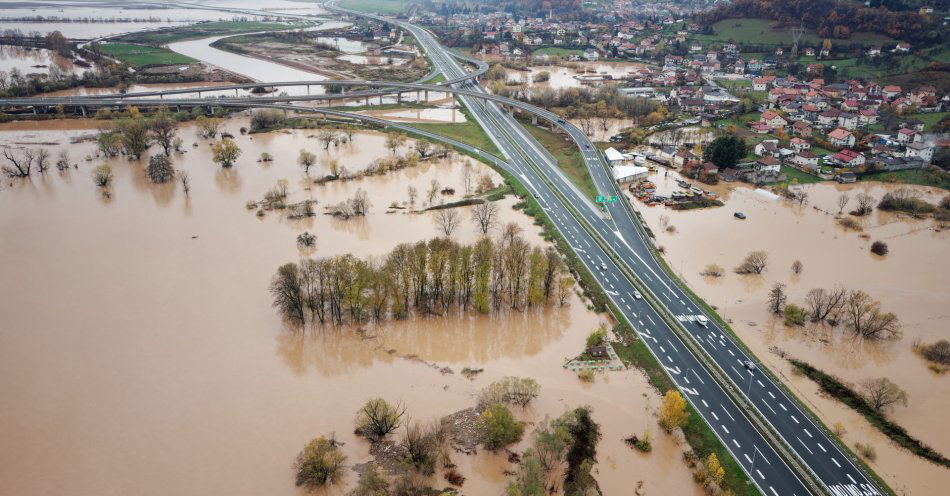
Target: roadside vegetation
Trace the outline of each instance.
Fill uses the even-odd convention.
[[[122,42],[145,44],[159,46],[180,41],[225,35],[261,31],[269,31],[300,28],[307,25],[245,20],[241,21],[233,20],[231,21],[218,21],[188,25],[168,29],[131,33],[115,39]]]
[[[191,64],[199,62],[192,58],[161,47],[157,47],[124,43],[105,43],[99,45],[98,49],[103,54],[129,64],[134,67],[138,67],[154,65]]]
[[[838,379],[801,360],[789,359],[790,363],[794,366],[795,370],[816,382],[823,392],[837,399],[863,416],[873,426],[900,446],[921,457],[950,469],[950,460],[909,434],[904,428],[887,418],[885,413],[891,406],[907,403],[907,395],[886,378],[869,379],[862,384],[863,393],[856,391]]]

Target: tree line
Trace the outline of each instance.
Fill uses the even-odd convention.
[[[388,318],[406,318],[409,314],[440,315],[455,310],[485,313],[505,309],[521,310],[565,299],[558,294],[571,287],[564,281],[571,277],[563,274],[565,266],[554,248],[531,247],[521,236],[517,225],[508,224],[497,240],[485,236],[472,245],[462,245],[446,238],[402,244],[381,258],[360,259],[350,254],[291,262],[279,267],[269,286],[274,305],[284,319],[296,325],[310,323],[322,325],[382,321]]]

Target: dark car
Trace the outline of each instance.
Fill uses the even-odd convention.
[[[746,215],[744,213],[740,212],[735,212],[734,215],[735,218],[742,220],[746,219]]]
[[[560,118],[556,121],[560,124],[566,124],[566,121],[563,119]]]

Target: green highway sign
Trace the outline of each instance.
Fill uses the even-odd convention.
[[[598,203],[604,203],[605,199],[606,198],[602,195],[598,195],[595,197],[595,201]]]
[[[615,196],[610,196],[608,200],[608,202],[615,202],[617,201],[617,197]]]

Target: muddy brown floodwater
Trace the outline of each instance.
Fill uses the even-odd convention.
[[[112,159],[115,178],[111,198],[105,198],[92,183],[89,171],[103,160],[83,158],[94,153],[93,143],[68,144],[71,139],[92,134],[99,122],[77,120],[0,124],[0,145],[17,147],[56,142],[51,154],[66,146],[78,168],[21,181],[3,180],[0,189],[0,316],[0,494],[235,494],[302,494],[293,486],[292,459],[313,436],[335,434],[351,464],[369,460],[368,443],[352,435],[354,413],[368,398],[380,396],[405,402],[414,420],[434,418],[474,405],[477,390],[505,375],[535,376],[543,390],[533,406],[515,413],[530,423],[583,404],[590,404],[603,429],[596,476],[606,494],[627,494],[643,479],[647,494],[699,495],[674,440],[658,433],[654,416],[659,399],[639,371],[618,372],[584,385],[561,364],[581,349],[587,333],[602,320],[574,296],[567,307],[554,306],[522,314],[406,320],[369,328],[364,334],[337,327],[302,334],[283,329],[265,288],[278,265],[301,257],[294,237],[305,229],[318,235],[313,256],[384,254],[398,244],[436,236],[430,214],[386,213],[389,203],[406,201],[408,184],[424,192],[432,178],[461,192],[462,159],[425,164],[398,173],[321,186],[311,185],[294,161],[301,147],[318,152],[322,163],[332,156],[354,171],[389,153],[379,132],[357,132],[352,143],[324,151],[310,130],[239,136],[236,130],[248,121],[243,115],[225,122],[244,153],[229,171],[211,164],[209,142],[196,139],[190,123],[181,130],[188,152],[174,157],[176,167],[189,171],[193,187],[187,199],[177,184],[153,185],[144,178],[142,163]],[[272,212],[259,219],[244,204],[259,198],[280,179],[290,180],[290,200],[318,199],[318,212],[364,187],[374,203],[365,219],[342,221],[322,215],[294,222]],[[465,494],[501,494],[511,467],[503,456],[482,452],[473,456],[454,455],[466,480]],[[545,243],[530,218],[511,208],[515,199],[502,200],[503,221],[519,223],[532,243]],[[650,428],[655,434],[654,451],[647,456],[626,447],[620,439]],[[357,479],[349,470],[342,484],[324,493],[341,496]],[[474,241],[476,233],[467,220],[455,236],[461,241]],[[465,366],[486,369],[472,382],[458,373]],[[270,165],[255,162],[263,150],[276,156]],[[477,172],[500,177],[482,164],[474,164]],[[322,164],[311,171],[313,177],[326,172]]]
[[[852,448],[855,442],[869,442],[877,448],[878,458],[872,465],[896,489],[906,489],[908,494],[939,494],[950,482],[950,472],[897,447],[851,410],[834,401],[816,395],[817,389],[809,379],[793,375],[787,362],[772,351],[775,347],[858,386],[865,378],[887,376],[909,394],[909,405],[895,408],[890,417],[916,437],[945,455],[950,454],[950,432],[945,427],[950,401],[950,375],[937,376],[911,349],[915,338],[927,343],[950,338],[950,284],[950,263],[946,262],[950,232],[937,230],[933,220],[917,220],[877,210],[862,221],[868,240],[855,231],[846,231],[835,222],[838,195],[848,193],[852,199],[847,209],[854,209],[854,197],[863,191],[879,199],[887,192],[903,186],[912,189],[934,204],[948,192],[933,188],[875,183],[844,185],[824,183],[803,187],[810,199],[802,208],[782,199],[774,200],[746,185],[722,183],[712,188],[726,201],[725,207],[683,212],[637,204],[665,251],[668,262],[704,300],[715,306],[748,345],[795,390],[805,398],[829,426],[841,420],[849,431],[843,438]],[[811,288],[840,286],[863,290],[882,303],[883,310],[895,312],[904,326],[902,340],[873,345],[853,339],[843,330],[814,325],[792,329],[767,312],[766,294],[775,282],[786,283],[790,303],[804,304],[805,295]],[[769,267],[762,276],[740,276],[731,271],[751,250],[765,250],[769,255]],[[678,174],[660,171],[650,177],[664,194],[677,189]],[[722,278],[714,278],[698,275],[709,263],[717,263],[727,270]],[[891,251],[883,258],[869,253],[869,246],[874,240],[886,241]],[[796,259],[802,262],[805,269],[796,277],[789,268]],[[735,211],[741,211],[749,217],[743,221],[732,218]],[[664,230],[667,223],[676,229],[672,234]]]

